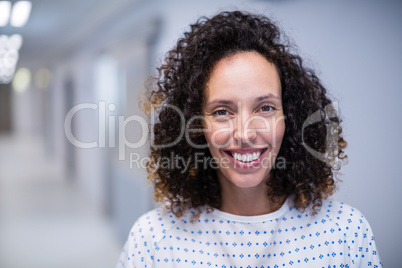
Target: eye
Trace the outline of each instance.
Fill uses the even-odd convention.
[[[216,111],[212,114],[219,116],[222,116],[229,115],[229,112],[228,111],[224,109],[221,109]]]
[[[262,106],[260,109],[262,112],[268,112],[275,109],[274,108],[274,107],[267,105]]]

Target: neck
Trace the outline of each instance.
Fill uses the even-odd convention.
[[[233,214],[243,216],[251,216],[262,215],[266,214],[271,213],[279,209],[285,201],[287,197],[282,197],[274,201],[267,195],[268,188],[265,184],[254,187],[250,188],[240,188],[236,186],[232,185],[222,185],[222,190],[221,194],[222,198],[222,202],[219,209],[222,211]]]

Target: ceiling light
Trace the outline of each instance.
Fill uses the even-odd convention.
[[[22,36],[19,34],[14,34],[10,36],[8,40],[8,49],[11,50],[16,50],[18,51],[22,45]]]
[[[12,26],[17,27],[23,27],[29,18],[32,5],[30,1],[17,1],[13,6],[11,16],[11,20],[10,22]]]
[[[9,1],[0,1],[0,27],[6,26],[9,20],[11,7],[11,2]]]
[[[25,68],[21,68],[19,69],[18,69],[12,81],[12,85],[15,91],[20,92],[22,92],[28,89],[30,85],[31,79],[31,73],[29,69]]]
[[[7,35],[0,35],[0,51],[4,49],[4,50],[8,48],[8,43],[9,39]]]

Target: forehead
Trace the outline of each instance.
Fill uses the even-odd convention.
[[[274,64],[270,62],[260,54],[256,52],[243,52],[222,59],[216,63],[211,72],[210,77],[206,84],[205,95],[207,101],[216,98],[224,98],[237,99],[241,101],[248,99],[252,99],[261,95],[271,94],[276,96],[281,97],[281,88],[280,79],[276,68]]]

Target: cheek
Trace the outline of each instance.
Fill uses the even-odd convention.
[[[281,145],[285,130],[285,123],[283,119],[279,120],[281,121],[277,121],[273,130],[273,147],[277,148],[278,151]]]
[[[210,132],[209,130],[205,135],[210,148],[223,148],[228,146],[230,142],[230,138],[231,134],[230,133],[230,129],[226,124],[218,123],[215,122],[211,124]]]
[[[267,144],[271,147],[275,149],[279,150],[284,134],[285,128],[285,124],[283,119],[282,119],[273,118],[266,121],[262,121],[262,120],[257,124],[255,124],[257,130],[258,129],[259,134],[265,142]]]

